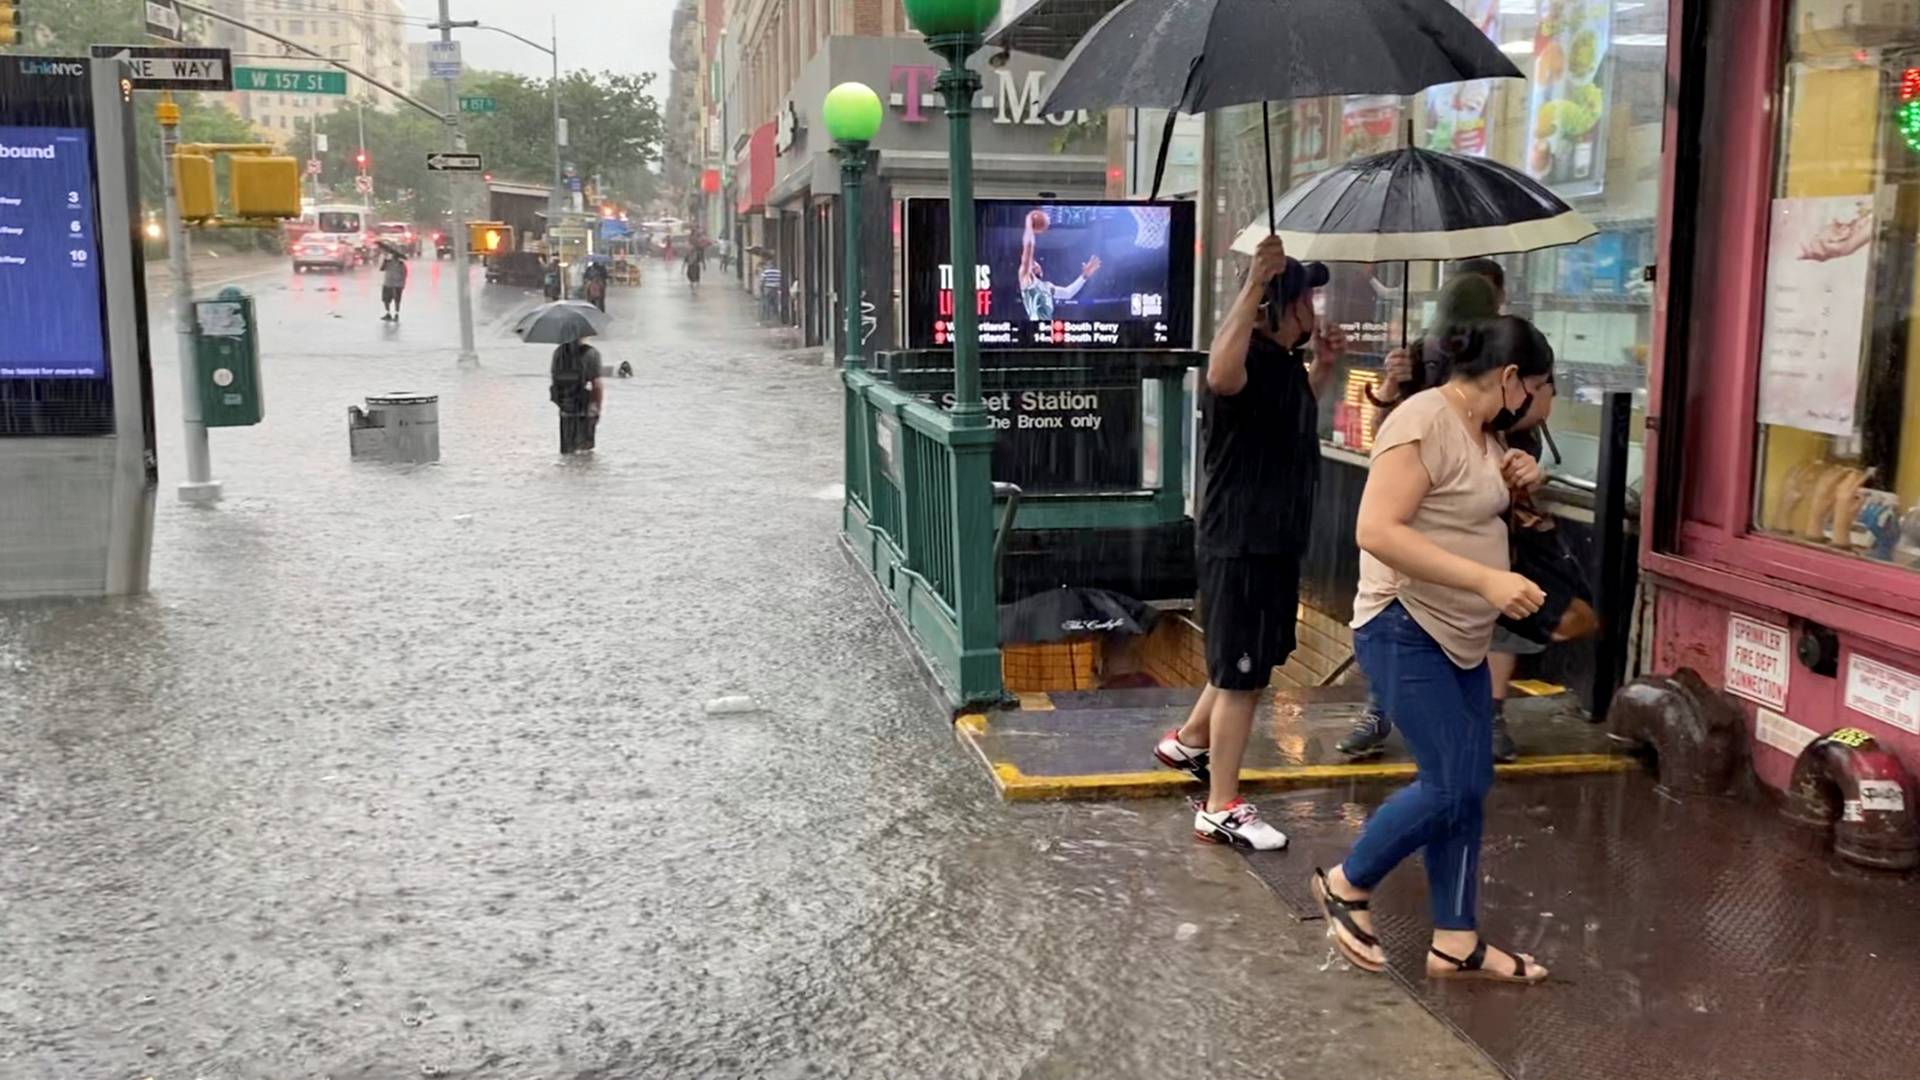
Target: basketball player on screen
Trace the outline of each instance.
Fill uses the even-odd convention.
[[[1029,321],[1048,321],[1053,319],[1056,300],[1070,300],[1077,295],[1090,277],[1100,268],[1101,262],[1097,255],[1090,256],[1082,266],[1080,276],[1067,286],[1058,286],[1046,280],[1043,267],[1035,256],[1036,235],[1049,229],[1050,220],[1044,211],[1036,209],[1028,214],[1025,222],[1018,279],[1023,304]]]

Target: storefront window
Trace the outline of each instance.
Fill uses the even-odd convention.
[[[1665,101],[1667,0],[1452,0],[1487,33],[1529,78],[1441,86],[1411,98],[1347,97],[1277,103],[1269,108],[1276,190],[1283,192],[1347,160],[1404,145],[1409,136],[1428,149],[1491,157],[1538,178],[1589,219],[1600,232],[1576,247],[1495,256],[1505,271],[1508,310],[1534,320],[1556,347],[1560,395],[1551,427],[1563,461],[1546,463],[1557,473],[1592,479],[1597,468],[1601,402],[1609,390],[1634,394],[1635,416],[1629,474],[1636,477],[1653,324],[1652,293],[1646,268],[1654,262]],[[1323,403],[1323,435],[1333,444],[1366,450],[1375,419],[1362,391],[1408,326],[1415,335],[1433,315],[1449,267],[1417,264],[1336,265],[1322,315],[1346,326],[1357,351],[1340,400]],[[1217,325],[1237,288],[1247,260],[1228,251],[1236,234],[1266,213],[1260,107],[1251,106],[1219,112],[1212,120],[1211,325]]]
[[[1920,275],[1920,27],[1910,22],[1875,25],[1829,18],[1833,4],[1796,0],[1785,61],[1763,311],[1754,524],[1762,532],[1862,558],[1920,566],[1920,336],[1912,332]]]

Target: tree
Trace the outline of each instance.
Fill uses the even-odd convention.
[[[581,72],[563,74],[558,83],[561,112],[568,122],[569,144],[561,153],[583,178],[601,177],[604,194],[642,203],[651,195],[654,178],[650,168],[659,161],[665,131],[660,108],[650,89],[654,76]],[[462,82],[462,93],[495,98],[497,111],[465,119],[470,149],[483,154],[491,171],[502,178],[532,183],[551,183],[553,120],[548,81],[501,73],[487,73]]]

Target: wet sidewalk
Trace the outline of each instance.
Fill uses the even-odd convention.
[[[1183,724],[1200,693],[1191,689],[1108,689],[1022,696],[1022,708],[961,717],[955,731],[985,767],[999,793],[1008,800],[1087,799],[1152,796],[1199,792],[1200,785],[1185,774],[1157,767],[1151,749],[1166,732]],[[1376,757],[1354,761],[1334,749],[1366,710],[1365,685],[1270,691],[1257,715],[1242,773],[1242,783],[1249,791],[1409,780],[1416,767],[1396,734]],[[1633,767],[1565,693],[1539,697],[1516,697],[1507,705],[1510,729],[1523,754],[1519,761],[1496,767],[1506,777],[1607,773]]]
[[[1327,972],[1315,928],[1295,922],[1230,851],[1194,845],[1182,803],[1005,804],[982,779],[838,544],[842,392],[834,371],[783,353],[746,296],[711,279],[696,297],[666,273],[614,291],[602,355],[635,371],[610,383],[597,455],[560,459],[544,349],[515,343],[503,330],[535,295],[475,285],[481,365],[458,367],[450,264],[417,265],[401,324],[381,323],[377,274],[267,276],[245,286],[260,298],[268,422],[212,434],[226,500],[212,510],[182,506],[173,335],[154,330],[162,478],[150,597],[0,609],[0,1078],[7,1080],[395,1080],[432,1076],[479,1080],[798,1080],[1153,1080],[1203,1074],[1258,1080],[1485,1080],[1485,1063],[1392,986]],[[439,393],[443,461],[398,468],[348,458],[345,408],[366,393]],[[709,715],[706,702],[748,696],[756,711]]]
[[[1417,857],[1396,871],[1374,895],[1378,925],[1396,979],[1439,1019],[1468,1038],[1515,1080],[1883,1080],[1920,1074],[1920,983],[1920,883],[1912,876],[1865,872],[1844,865],[1762,803],[1710,798],[1675,798],[1638,771],[1614,776],[1499,783],[1489,801],[1480,898],[1482,928],[1492,942],[1532,953],[1553,971],[1548,983],[1532,988],[1430,982],[1422,970],[1430,923]],[[1250,866],[1301,919],[1319,919],[1306,885],[1312,868],[1337,863],[1386,788],[1270,797],[1262,811],[1293,838],[1289,852],[1247,856]]]

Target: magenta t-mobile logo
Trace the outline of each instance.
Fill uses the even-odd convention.
[[[900,93],[905,110],[902,121],[908,123],[923,123],[928,118],[922,111],[923,94],[931,91],[940,69],[931,65],[893,65],[889,72],[889,93]]]

